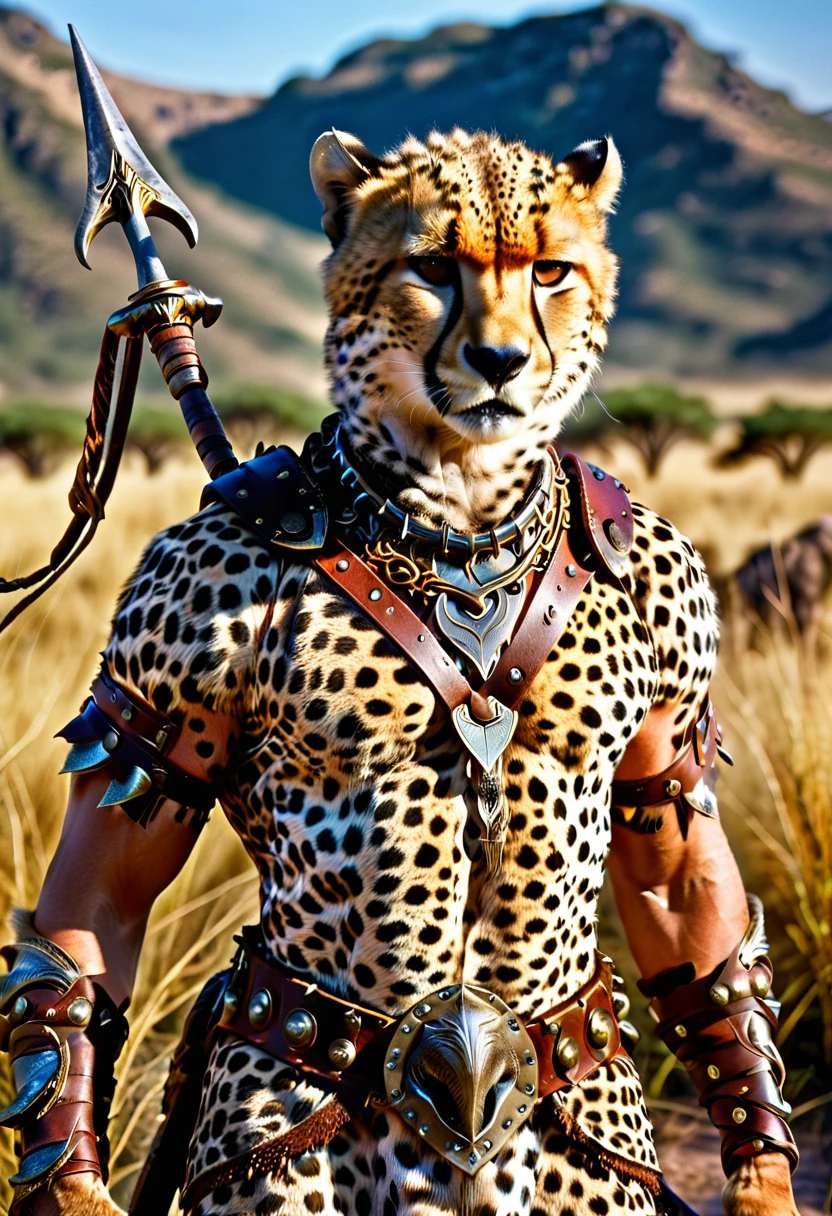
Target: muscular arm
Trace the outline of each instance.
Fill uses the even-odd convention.
[[[63,947],[87,974],[96,978],[118,1006],[131,994],[148,917],[156,899],[181,871],[197,840],[197,832],[175,819],[177,805],[167,800],[146,828],[135,823],[118,807],[97,806],[112,776],[105,770],[75,775],[61,837],[47,874],[34,916],[37,931]],[[193,776],[207,779],[207,765],[195,754],[193,737],[185,730],[170,758]],[[230,726],[229,721],[214,715],[198,738],[212,740],[219,755],[223,753]]]

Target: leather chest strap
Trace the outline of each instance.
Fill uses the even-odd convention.
[[[325,574],[395,642],[426,679],[450,711],[468,702],[482,721],[492,716],[486,698],[491,695],[509,708],[518,706],[563,632],[593,572],[578,562],[569,545],[568,532],[564,532],[548,567],[528,597],[514,638],[507,648],[492,675],[477,689],[473,689],[427,626],[355,553],[341,545],[313,559],[315,566]]]

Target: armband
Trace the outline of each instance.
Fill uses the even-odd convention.
[[[71,745],[61,773],[74,773],[106,769],[111,780],[98,806],[120,806],[131,819],[145,827],[150,822],[164,800],[171,799],[190,812],[189,821],[196,829],[203,826],[215,801],[214,785],[185,772],[168,755],[178,739],[180,729],[173,721],[133,696],[128,696],[102,668],[79,715],[57,733]]]
[[[773,1041],[780,1006],[771,993],[773,970],[769,959],[761,902],[755,895],[747,895],[751,924],[733,954],[709,976],[690,980],[694,966],[689,962],[638,985],[644,994],[652,997],[651,1011],[658,1020],[657,1033],[685,1067],[701,1095],[699,1101],[722,1136],[722,1165],[728,1176],[746,1159],[774,1150],[786,1154],[793,1172],[800,1158],[787,1119],[792,1110],[780,1092],[785,1078],[785,1066]]]
[[[614,821],[639,832],[651,834],[658,832],[663,825],[663,808],[674,803],[683,833],[692,810],[710,818],[718,818],[717,803],[709,784],[718,757],[731,766],[734,760],[722,744],[722,735],[711,700],[706,698],[699,719],[688,731],[688,736],[671,764],[660,773],[635,780],[614,780],[612,786],[612,813]]]
[[[20,1143],[20,1161],[17,1171],[9,1180],[15,1191],[10,1216],[22,1216],[29,1208],[27,1198],[59,1177],[80,1172],[92,1173],[107,1181],[109,1152],[107,1125],[114,1089],[113,1067],[127,1036],[127,1023],[103,989],[84,976],[71,956],[50,941],[31,934],[1,952],[10,972],[0,983],[0,1049],[9,1051],[14,1097],[0,1113],[0,1125],[15,1129]]]

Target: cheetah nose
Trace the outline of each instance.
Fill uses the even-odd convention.
[[[476,371],[497,391],[506,383],[517,376],[528,361],[530,356],[515,346],[497,348],[485,346],[474,347],[466,343],[463,350],[463,355],[467,363]]]

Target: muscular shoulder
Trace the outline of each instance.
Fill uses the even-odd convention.
[[[212,506],[183,523],[160,532],[148,546],[119,599],[104,657],[113,675],[127,688],[133,688],[164,713],[180,706],[203,706],[206,711],[239,714],[252,674],[260,639],[272,626],[281,577],[280,563],[227,507]]]
[[[708,689],[715,668],[719,631],[719,623],[716,603],[703,562],[690,541],[671,523],[646,507],[634,502],[632,509],[634,524],[634,541],[631,553],[631,583],[636,604],[651,638],[658,671],[657,701],[671,701],[697,709]]]

